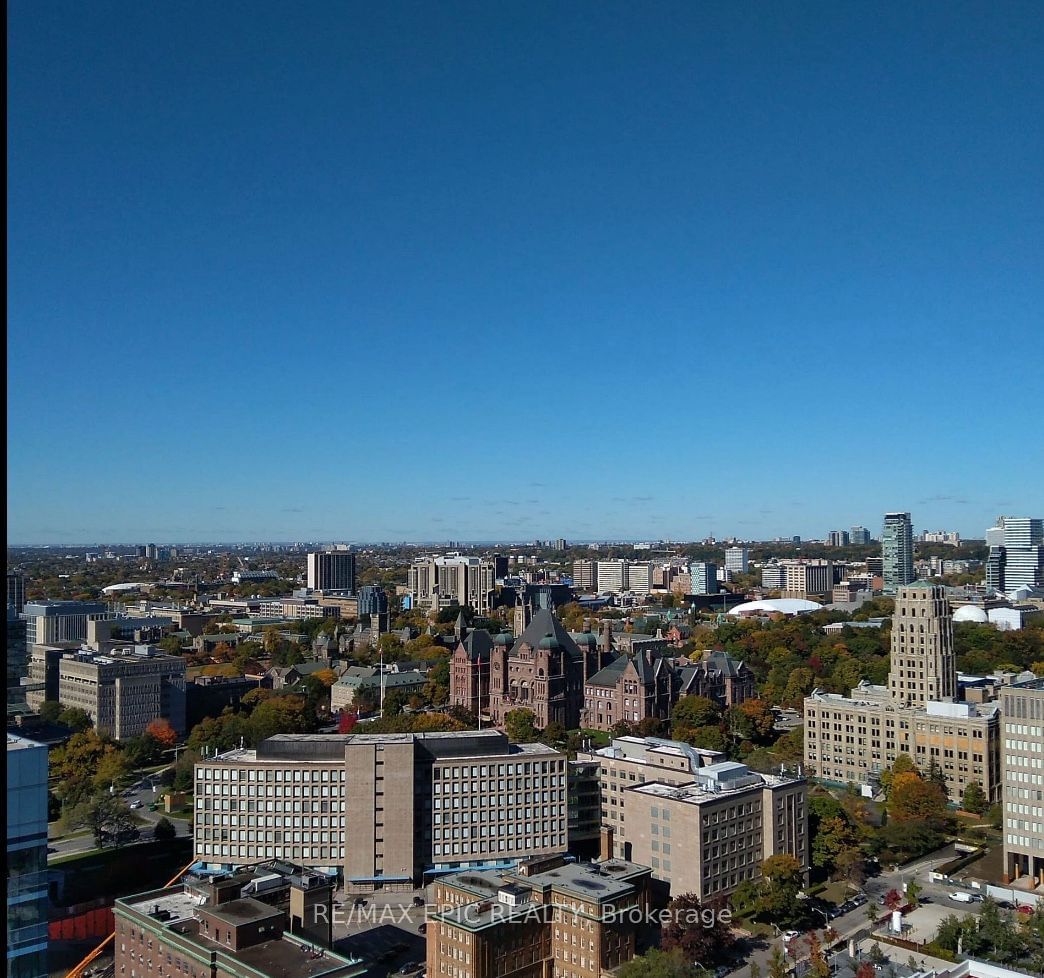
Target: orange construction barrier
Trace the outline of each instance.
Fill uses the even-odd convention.
[[[116,931],[113,931],[95,948],[79,962],[75,965],[65,978],[81,978],[88,966],[102,954],[109,943],[114,941]],[[164,887],[172,887],[191,867],[196,860],[193,860],[175,875]]]

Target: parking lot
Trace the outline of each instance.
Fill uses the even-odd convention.
[[[372,978],[383,978],[387,974],[418,975],[423,972],[426,955],[426,907],[413,905],[415,900],[425,901],[424,890],[391,894],[336,895],[333,924],[334,947],[338,952],[365,959],[370,963],[369,974]]]

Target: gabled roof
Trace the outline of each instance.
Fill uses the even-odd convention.
[[[458,644],[458,649],[462,646],[469,660],[473,662],[487,662],[493,647],[493,639],[490,633],[484,629],[477,629],[472,631]]]
[[[573,659],[583,658],[580,649],[561,623],[549,610],[542,609],[535,612],[529,624],[512,646],[511,655],[515,654],[523,643],[535,649],[541,647],[541,642],[547,639],[557,643],[558,647]]]
[[[663,669],[668,668],[667,662],[661,656],[653,655],[648,661],[644,655],[639,654],[634,656],[621,655],[587,680],[587,685],[592,685],[612,688],[616,686],[626,670],[629,663],[633,664],[640,682],[645,683],[654,682]]]
[[[743,665],[743,661],[732,658],[728,653],[721,651],[715,651],[708,657],[707,662],[708,666],[730,677],[739,677]]]

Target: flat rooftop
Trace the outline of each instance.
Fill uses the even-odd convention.
[[[44,748],[46,746],[29,739],[8,733],[7,736],[7,748],[8,752],[15,750],[25,750],[35,748]]]
[[[272,917],[281,916],[282,912],[271,906],[249,897],[235,899],[215,906],[207,906],[203,909],[207,915],[215,917],[232,925],[238,925],[262,921]]]
[[[716,782],[722,786],[718,791],[709,786],[709,782],[695,782],[684,785],[672,785],[661,782],[652,782],[632,787],[627,790],[684,803],[698,805],[766,787],[773,787],[796,783],[801,779],[759,774],[760,782],[751,783],[744,779],[734,787],[730,787],[728,781]]]

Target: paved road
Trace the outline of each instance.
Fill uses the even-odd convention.
[[[136,781],[121,793],[122,799],[132,806],[133,814],[145,823],[137,826],[141,834],[138,843],[153,841],[152,829],[155,824],[164,814],[161,810],[150,812],[148,807],[159,799],[159,794],[152,786],[158,786],[161,772],[156,772]],[[48,844],[48,853],[50,859],[89,852],[95,849],[93,836],[90,832],[76,837],[50,840]],[[174,826],[178,837],[190,836],[188,822],[182,819],[168,818]],[[136,803],[139,807],[133,808]]]
[[[929,881],[928,873],[953,858],[953,848],[950,846],[906,866],[884,872],[868,881],[862,891],[879,906],[886,892],[895,889],[902,892],[904,884],[915,881],[920,888],[919,899],[933,902],[947,908],[976,913],[981,910],[981,903],[966,904],[951,900],[948,894],[961,888],[954,885]],[[845,940],[869,931],[869,921],[865,904],[842,916],[829,921],[829,925]],[[748,973],[751,962],[758,963],[763,975],[768,973],[768,963],[774,947],[784,948],[780,936],[770,939],[753,939],[753,952],[730,974],[738,976]]]

